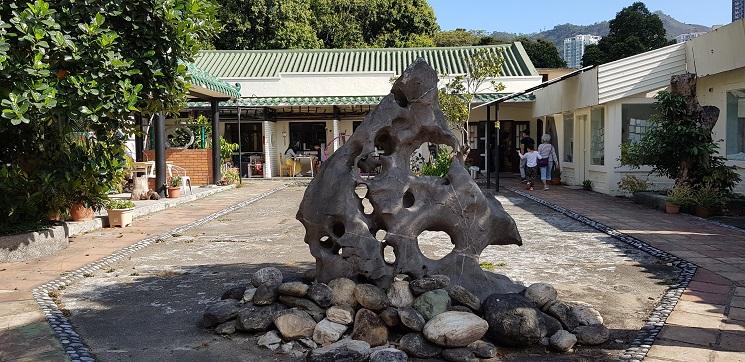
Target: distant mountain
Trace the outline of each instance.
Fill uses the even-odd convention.
[[[609,21],[604,21],[595,24],[587,25],[562,24],[556,26],[552,29],[532,34],[520,34],[501,32],[495,32],[490,34],[498,39],[511,40],[519,36],[526,36],[530,38],[541,38],[553,42],[560,50],[563,45],[563,39],[581,34],[587,34],[603,36],[609,34]],[[694,32],[706,32],[711,30],[711,27],[700,25],[683,23],[660,11],[655,12],[661,19],[666,30],[668,38],[673,39],[677,36],[682,34]]]

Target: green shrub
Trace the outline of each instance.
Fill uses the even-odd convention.
[[[451,166],[453,160],[453,156],[448,152],[443,151],[445,150],[440,150],[436,158],[431,162],[427,162],[421,165],[421,176],[431,176],[442,177],[446,176]]]
[[[591,180],[587,179],[582,182],[582,186],[584,190],[591,191],[593,187],[593,183]]]
[[[625,175],[617,184],[619,189],[627,192],[633,194],[633,193],[647,191],[650,184],[646,180],[642,180],[632,175]]]
[[[691,206],[694,202],[694,190],[689,186],[684,184],[682,185],[677,185],[671,189],[668,193],[667,198],[667,202],[684,207]]]
[[[728,200],[726,193],[711,184],[706,184],[693,192],[692,199],[694,205],[707,208],[717,208],[724,207]]]
[[[118,199],[112,199],[107,202],[106,208],[108,209],[117,210],[134,208],[136,206],[135,205],[132,201],[128,200]]]
[[[229,168],[224,172],[223,176],[226,182],[226,184],[235,184],[239,182],[240,178],[240,176],[238,170],[234,168]]]

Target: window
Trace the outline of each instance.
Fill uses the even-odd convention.
[[[727,158],[731,160],[745,161],[745,89],[732,91],[727,93],[726,124],[726,150]]]
[[[263,135],[262,124],[253,122],[252,123],[242,122],[240,125],[240,139],[239,137],[238,128],[238,123],[225,123],[225,127],[224,138],[229,142],[238,144],[240,142],[242,152],[263,152]]]
[[[574,131],[574,122],[573,113],[563,113],[563,128],[564,132],[563,153],[563,162],[573,162]]]
[[[654,104],[622,104],[622,141],[623,143],[640,141],[642,136],[646,132],[650,125],[649,119],[654,112]]]
[[[326,126],[325,122],[291,122],[289,125],[290,141],[290,145],[300,144],[300,151],[311,151],[316,144],[323,148],[326,142]]]
[[[592,108],[591,117],[591,145],[590,149],[591,151],[591,165],[604,165],[604,108],[602,107]]]

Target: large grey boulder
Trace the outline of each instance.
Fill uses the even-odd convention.
[[[386,326],[379,316],[373,311],[366,309],[359,309],[356,314],[353,329],[351,336],[352,339],[365,341],[372,347],[383,345],[388,342],[388,330]]]
[[[279,301],[283,304],[287,306],[303,310],[309,313],[314,320],[319,321],[325,318],[325,311],[320,307],[312,301],[304,298],[300,298],[283,295],[279,295]]]
[[[295,297],[304,297],[308,291],[309,287],[308,285],[302,282],[294,281],[296,282],[287,282],[283,283],[279,286],[278,291],[280,295],[285,295]]]
[[[308,288],[307,294],[308,298],[314,301],[318,305],[323,308],[329,308],[332,304],[333,292],[331,288],[327,285],[323,283],[315,283]]]
[[[354,319],[355,311],[351,307],[337,306],[333,306],[326,310],[326,318],[330,321],[341,324],[345,325],[349,325],[353,323]]]
[[[554,349],[560,352],[568,352],[577,342],[576,336],[569,332],[564,330],[558,331],[550,337],[550,346]]]
[[[546,324],[541,311],[537,309],[533,303],[521,295],[514,294],[494,294],[488,297],[482,304],[482,315],[489,325],[487,335],[493,341],[499,344],[510,346],[522,346],[537,345],[547,334]]]
[[[394,348],[383,348],[381,349],[377,349],[372,352],[370,356],[369,362],[405,362],[409,359],[405,352]]]
[[[556,301],[558,294],[554,287],[549,284],[545,283],[535,283],[526,288],[524,294],[526,298],[534,303],[539,308],[543,308],[552,302]]]
[[[465,288],[459,285],[451,285],[446,289],[451,299],[475,311],[480,310],[481,302],[479,298]]]
[[[489,245],[522,244],[514,221],[494,197],[487,197],[473,181],[464,165],[465,151],[458,138],[450,129],[438,101],[438,73],[429,65],[419,58],[397,78],[390,92],[366,118],[347,141],[325,162],[307,188],[296,217],[305,227],[305,241],[316,261],[317,281],[325,283],[340,277],[363,280],[381,287],[388,287],[398,273],[420,278],[432,275],[446,275],[453,284],[461,285],[483,300],[489,293],[519,293],[525,288],[504,276],[482,270],[478,263],[480,253]],[[410,155],[425,142],[448,146],[456,154],[445,177],[417,176],[411,172]],[[417,244],[417,237],[426,230],[446,230],[454,245],[453,251],[438,260],[426,259]],[[391,263],[385,263],[383,249],[392,247],[397,258]],[[383,243],[376,238],[375,234],[382,229],[388,233]],[[373,205],[372,213],[365,214],[363,198]],[[375,178],[366,178],[361,175],[376,170]],[[356,187],[367,190],[359,195],[355,192]]]
[[[444,349],[441,354],[444,360],[450,362],[479,362],[480,360],[474,353],[473,351],[467,348],[454,348],[450,349]]]
[[[450,284],[450,278],[445,275],[435,275],[433,276],[425,277],[418,279],[414,280],[410,283],[410,287],[413,293],[417,295],[423,294],[423,293],[437,289],[446,289]]]
[[[312,350],[309,354],[307,360],[310,362],[337,362],[341,361],[350,362],[363,362],[367,360],[370,354],[370,345],[364,341],[345,339],[324,347]]]
[[[576,327],[573,331],[577,338],[577,342],[582,345],[599,345],[605,343],[610,337],[610,332],[607,327],[601,324],[596,324],[594,325],[582,326]]]
[[[389,289],[388,288],[387,295],[388,299],[391,305],[397,308],[410,307],[413,303],[415,298],[413,294],[410,289],[409,282],[407,281],[394,281]]]
[[[433,318],[437,315],[446,312],[450,304],[450,298],[446,290],[442,289],[437,289],[435,290],[429,291],[417,297],[413,305],[414,308],[421,313],[425,320],[429,320]]]
[[[321,345],[327,345],[335,342],[339,340],[346,331],[348,326],[333,322],[327,319],[324,319],[317,324],[314,329],[313,334],[313,341]]]
[[[496,357],[498,352],[497,347],[490,343],[482,340],[478,340],[473,342],[466,347],[471,350],[472,350],[477,357],[487,359]]]
[[[354,308],[358,305],[354,295],[356,287],[356,283],[348,278],[338,278],[330,281],[328,284],[332,291],[332,304],[338,306],[345,306]]]
[[[272,326],[274,317],[280,312],[288,308],[280,304],[275,304],[267,306],[258,306],[247,304],[239,311],[236,321],[236,329],[242,331],[251,333],[256,332],[267,331]]]
[[[296,309],[291,309],[278,313],[274,318],[274,324],[285,340],[292,340],[307,337],[312,337],[316,324],[314,320],[307,312]]]
[[[423,316],[417,310],[412,307],[406,307],[398,309],[398,314],[401,321],[402,325],[416,332],[421,332],[423,329],[426,322]]]
[[[376,311],[384,309],[389,303],[386,295],[381,288],[370,284],[360,284],[355,287],[354,295],[356,300],[362,307]]]
[[[211,328],[236,317],[239,310],[239,305],[237,301],[232,299],[225,299],[212,303],[205,311],[200,321],[200,325],[205,328]]]
[[[489,327],[488,323],[483,319],[472,313],[456,312],[443,312],[436,316],[426,323],[423,330],[423,334],[429,341],[444,347],[463,347],[467,346],[471,343],[478,340],[484,336]]]
[[[402,337],[399,342],[399,348],[411,356],[419,358],[434,358],[438,356],[442,350],[440,347],[427,341],[424,336],[418,333],[409,333]]]
[[[256,288],[252,299],[252,303],[256,305],[269,305],[277,301],[278,294],[278,287],[273,285],[263,284]]]
[[[282,283],[283,277],[282,272],[278,269],[274,267],[266,267],[260,269],[253,274],[250,281],[253,286],[257,288],[261,285],[265,285],[277,287]]]

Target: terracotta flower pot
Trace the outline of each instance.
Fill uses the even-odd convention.
[[[665,208],[666,213],[671,214],[679,214],[680,212],[680,205],[677,205],[666,201]]]
[[[711,217],[714,213],[714,212],[713,208],[709,207],[696,206],[694,210],[695,215],[699,217],[706,218],[707,218]]]
[[[179,187],[168,187],[168,198],[177,198],[181,196],[181,188]]]
[[[77,203],[71,205],[70,210],[70,216],[73,221],[83,221],[92,220],[94,216],[93,208],[85,207],[83,204]]]
[[[62,221],[62,217],[60,212],[58,211],[50,211],[47,215],[47,220],[55,222]]]

